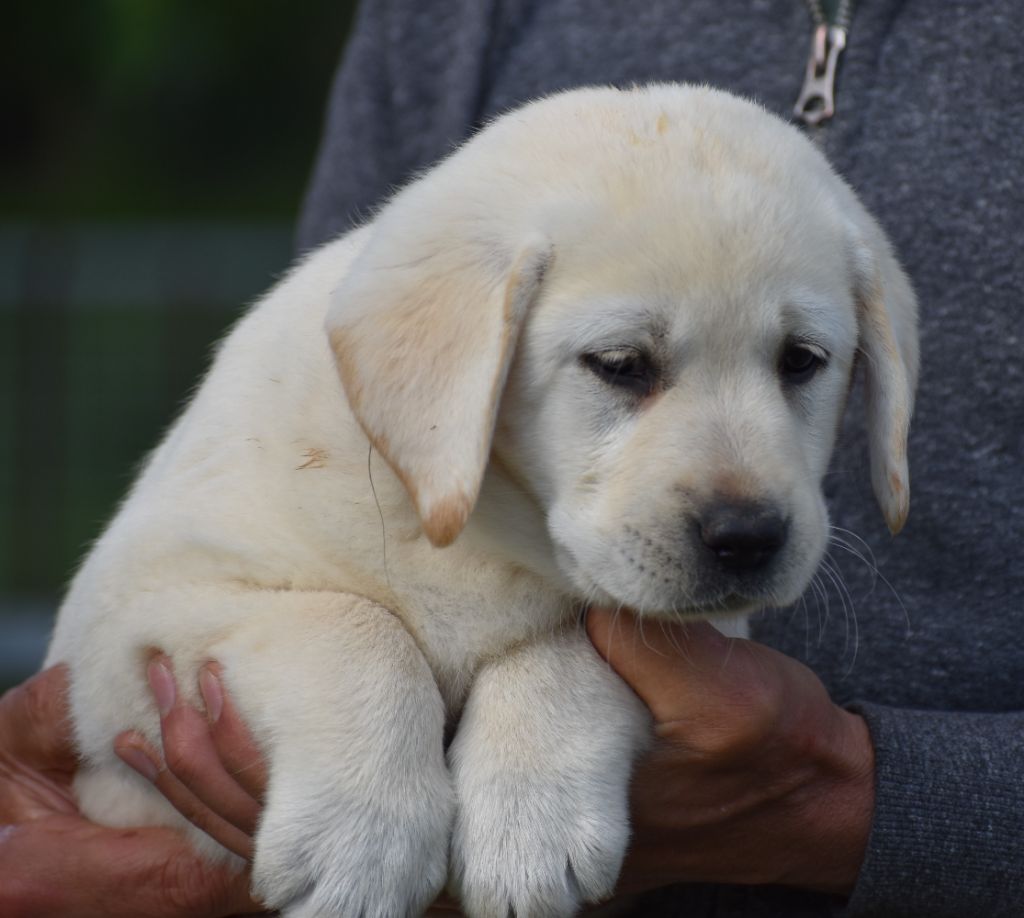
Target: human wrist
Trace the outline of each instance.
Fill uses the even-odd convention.
[[[874,805],[874,750],[867,723],[861,716],[835,706],[829,727],[812,739],[809,755],[814,766],[807,772],[810,776],[798,795],[797,809],[803,843],[798,848],[791,864],[779,879],[780,884],[840,895],[849,895],[853,889],[866,852]]]

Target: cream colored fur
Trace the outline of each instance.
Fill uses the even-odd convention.
[[[647,737],[647,713],[591,648],[575,621],[583,602],[629,604],[648,617],[734,615],[799,598],[823,553],[828,522],[820,490],[858,347],[867,369],[874,482],[887,521],[898,530],[907,510],[906,434],[916,373],[914,296],[877,225],[799,132],[747,103],[708,89],[654,86],[636,90],[590,89],[557,95],[508,114],[395,197],[371,223],[310,255],[237,325],[191,404],[149,461],[124,505],[79,571],[63,607],[48,659],[71,664],[73,714],[84,761],[76,788],[85,813],[104,824],[177,824],[211,857],[224,855],[112,755],[114,734],[133,726],[159,743],[159,720],[145,683],[145,665],[156,647],[171,655],[180,686],[196,701],[195,672],[209,658],[224,662],[227,683],[270,761],[270,784],[253,866],[257,893],[290,916],[398,916],[422,913],[449,878],[472,917],[566,915],[612,890],[628,838],[626,794],[631,764]],[[788,539],[769,573],[756,578],[708,577],[697,530],[702,507],[721,499],[770,503],[789,519]],[[585,355],[643,351],[658,367],[657,386],[639,398],[596,376]],[[827,365],[798,388],[779,379],[780,352],[791,339],[811,339],[829,354]],[[445,725],[458,727],[446,753]]]

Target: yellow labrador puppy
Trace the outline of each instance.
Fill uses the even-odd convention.
[[[627,91],[599,87],[556,95],[505,115],[391,200],[371,223],[310,255],[238,324],[186,412],[152,456],[127,500],[80,570],[63,607],[48,660],[71,664],[73,716],[85,764],[76,785],[84,813],[109,825],[180,825],[211,857],[224,855],[112,755],[114,734],[133,726],[159,742],[158,719],[144,677],[155,648],[168,652],[186,693],[200,664],[214,657],[270,761],[270,787],[255,846],[255,891],[287,915],[393,917],[422,913],[449,878],[471,916],[566,915],[612,891],[627,840],[627,786],[632,761],[648,735],[647,713],[593,650],[575,622],[582,602],[625,604],[652,618],[732,616],[798,599],[824,553],[827,519],[820,488],[858,351],[866,374],[874,488],[890,528],[899,529],[909,506],[905,443],[916,373],[915,298],[879,228],[807,139],[754,105],[712,90],[662,85]]]

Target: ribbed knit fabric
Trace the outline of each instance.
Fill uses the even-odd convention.
[[[853,706],[868,719],[877,753],[877,800],[872,843],[859,884],[844,916],[867,916],[882,913],[890,917],[926,915],[943,918],[966,915],[1007,918],[1024,914],[1024,873],[1019,869],[1024,845],[1024,815],[1021,811],[1022,763],[1024,759],[1024,713],[989,714],[913,711],[863,704]]]
[[[1012,0],[859,0],[839,81],[836,120],[817,135],[829,157],[885,226],[917,288],[922,307],[922,378],[911,443],[912,514],[902,535],[890,539],[870,493],[860,397],[853,398],[826,487],[837,534],[828,571],[796,609],[767,613],[755,622],[756,637],[811,665],[840,704],[855,706],[867,719],[877,751],[877,805],[867,858],[850,903],[790,890],[693,887],[652,896],[636,915],[825,916],[1024,916],[1024,270],[1024,56],[1020,44],[1020,4]],[[801,84],[812,28],[801,0],[431,0],[365,0],[332,94],[325,137],[301,223],[301,248],[322,242],[367,215],[388,191],[442,156],[483,121],[531,97],[573,85],[668,80],[705,82],[758,99],[769,109],[788,118]]]

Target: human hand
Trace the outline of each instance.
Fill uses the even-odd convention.
[[[98,918],[171,918],[177,916],[213,918],[257,911],[259,906],[248,896],[249,876],[225,867],[213,867],[199,857],[178,832],[168,828],[113,829],[92,824],[77,811],[70,784],[77,766],[66,701],[67,671],[63,665],[46,670],[0,697],[0,914],[7,916]]]
[[[639,891],[682,882],[715,882],[735,884],[779,884],[841,894],[852,891],[866,849],[874,801],[874,751],[865,721],[833,704],[818,677],[800,663],[758,643],[726,638],[705,622],[669,625],[640,623],[633,615],[594,609],[588,615],[587,626],[595,647],[650,708],[655,722],[655,743],[633,775],[631,807],[634,835],[620,881],[622,892]]]
[[[148,681],[160,712],[163,755],[138,734],[129,730],[115,739],[115,750],[122,760],[149,780],[183,816],[230,851],[247,860],[252,858],[254,837],[267,782],[267,771],[261,752],[221,682],[221,666],[207,662],[199,672],[198,685],[206,710],[201,712],[187,703],[178,691],[170,659],[161,654],[150,661],[147,670]]]

